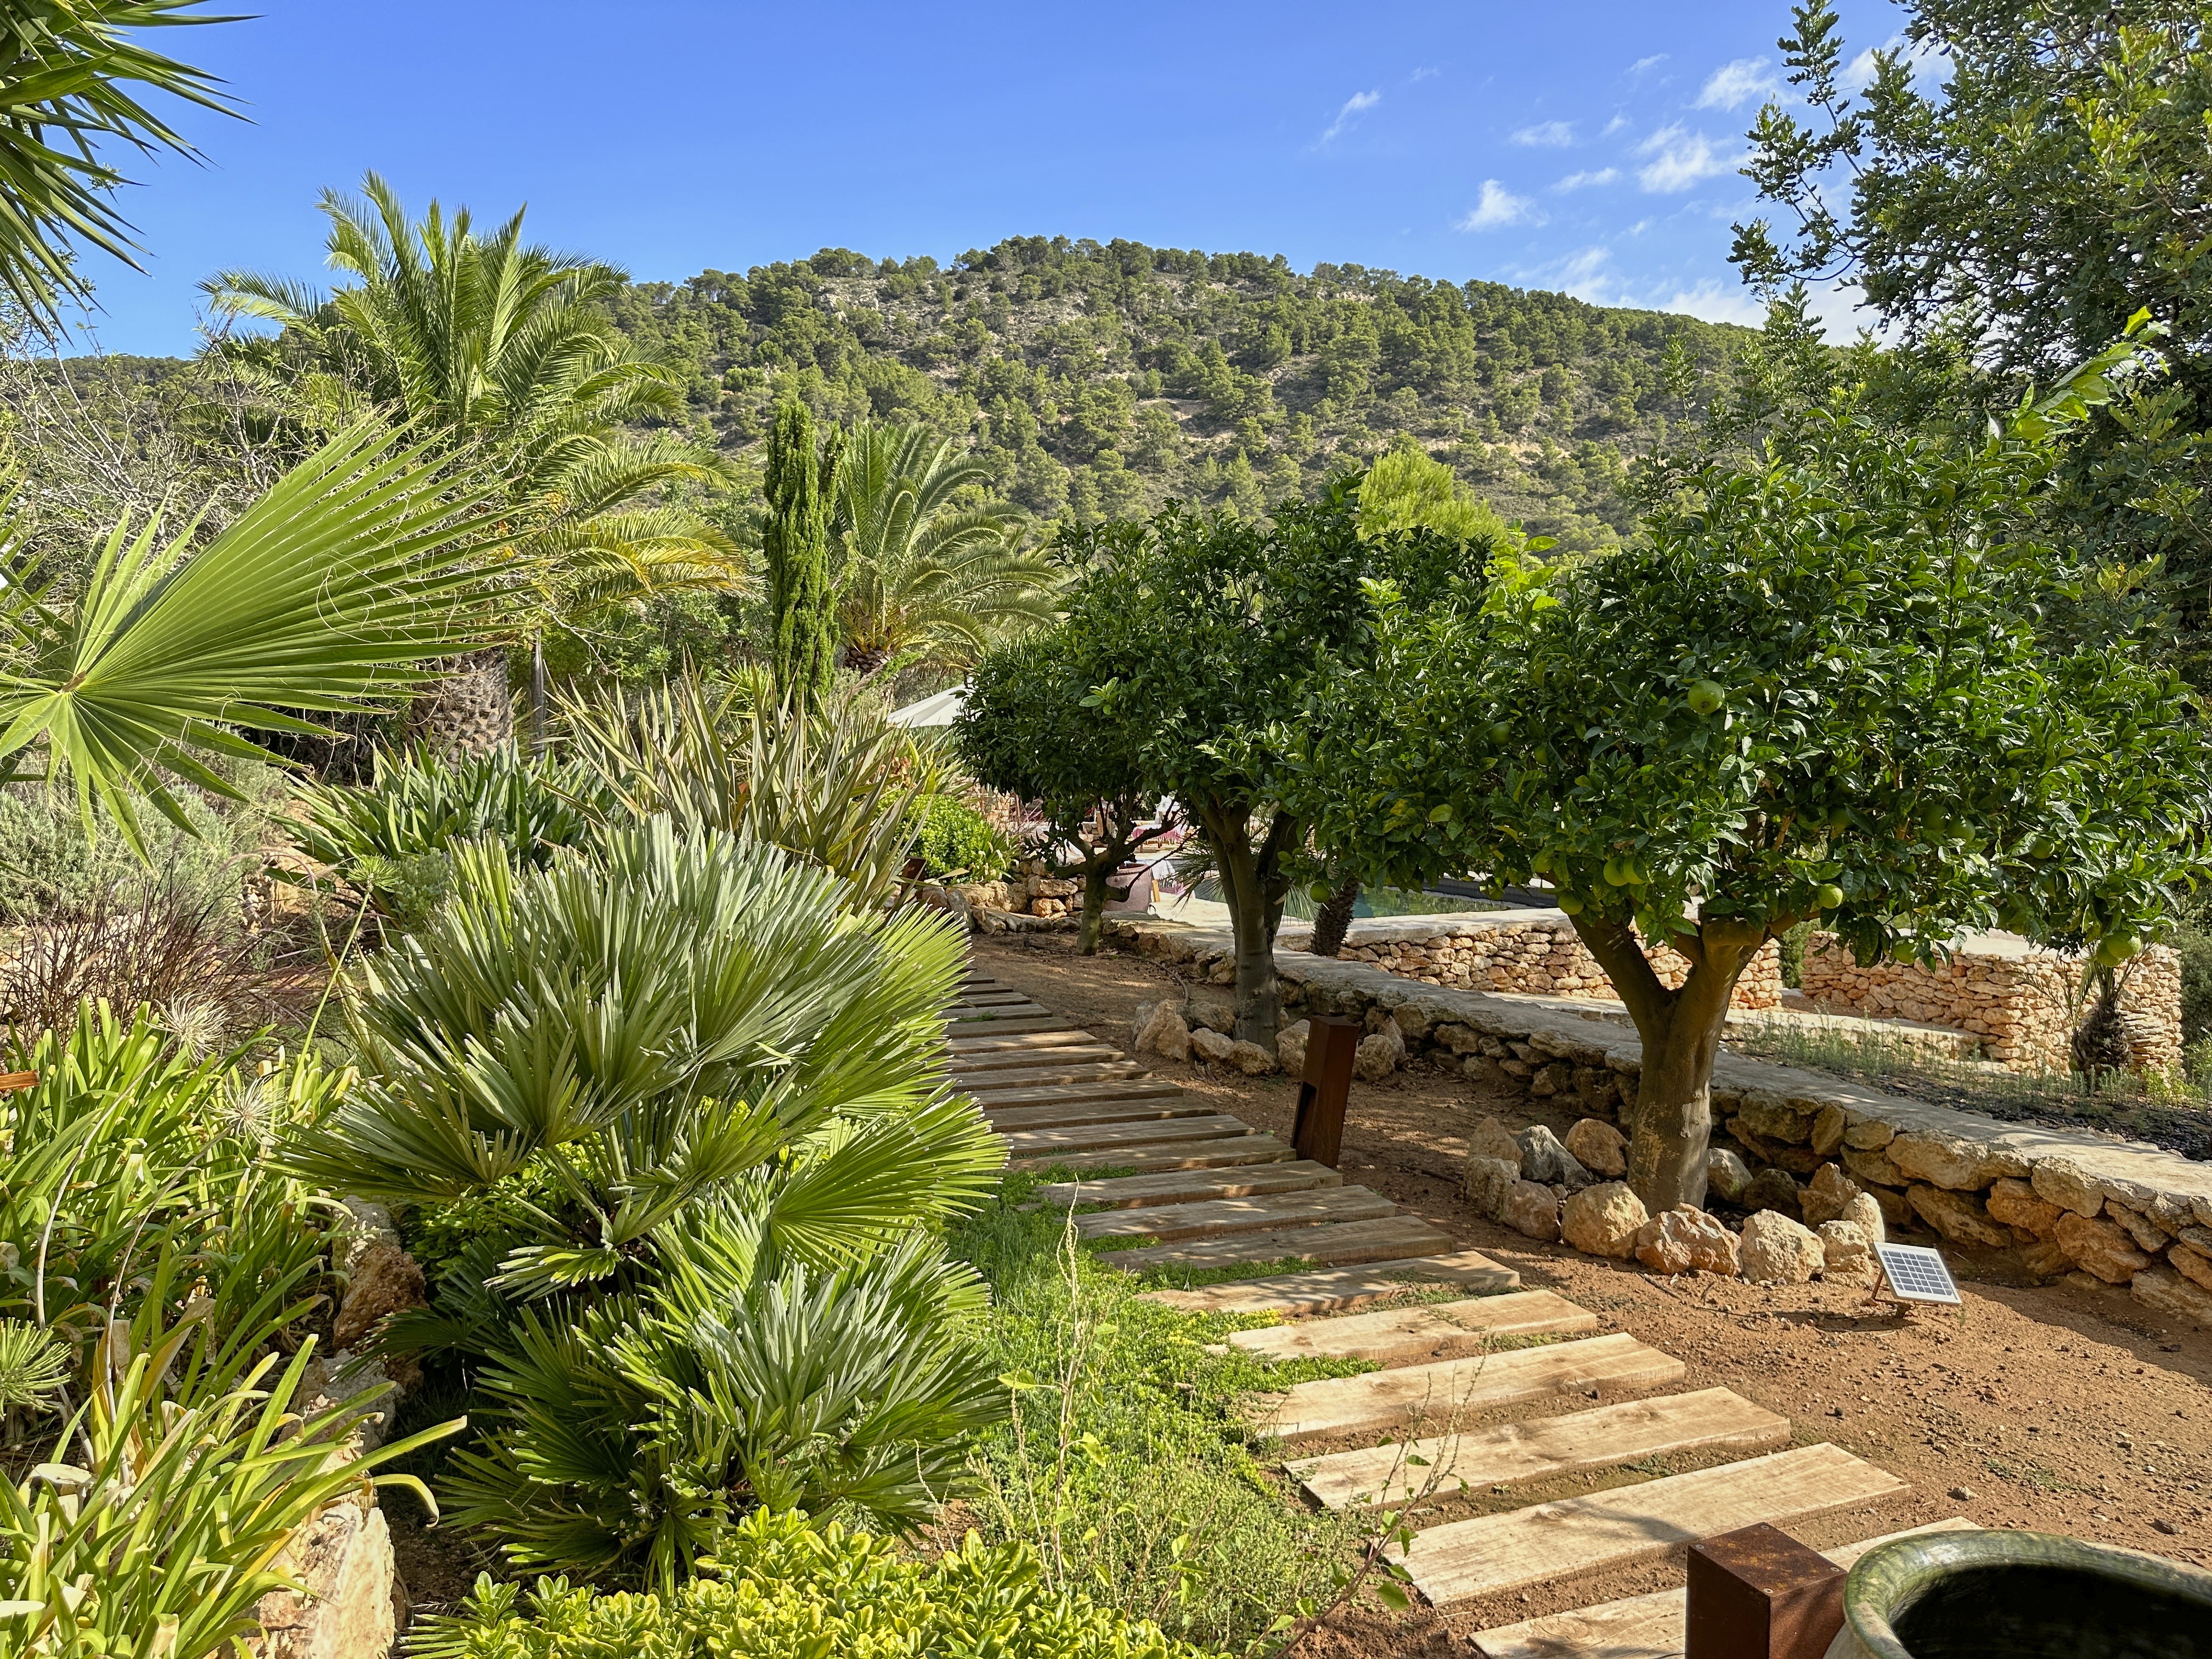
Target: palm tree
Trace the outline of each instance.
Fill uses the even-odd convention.
[[[228,21],[216,16],[181,15],[198,0],[44,0],[0,8],[0,285],[36,322],[52,327],[64,298],[88,299],[89,287],[73,268],[69,242],[76,239],[137,268],[130,228],[108,199],[123,176],[94,156],[95,143],[112,138],[148,153],[164,149],[190,155],[191,145],[125,88],[130,83],[232,113],[213,76],[144,47],[123,32]]]
[[[1042,556],[1022,548],[1018,520],[1003,507],[962,505],[961,497],[990,477],[983,463],[920,425],[861,423],[848,436],[836,476],[833,536],[842,562],[836,579],[836,607],[844,665],[866,677],[891,663],[965,668],[994,638],[1020,627],[1051,620],[1059,573]]]
[[[361,201],[326,191],[320,205],[331,222],[328,263],[356,280],[330,294],[264,274],[226,271],[202,285],[220,307],[297,330],[322,363],[363,380],[373,396],[497,478],[511,514],[510,570],[526,598],[518,633],[537,641],[549,627],[576,625],[605,611],[676,588],[733,586],[744,579],[733,542],[696,514],[661,499],[669,488],[728,480],[728,464],[711,451],[667,434],[638,436],[624,429],[636,422],[678,413],[683,401],[675,370],[633,354],[601,305],[628,280],[617,268],[522,241],[523,211],[482,235],[464,208],[447,217],[435,202],[418,224],[384,179],[370,173]],[[511,735],[504,641],[473,651],[417,709],[417,725],[440,748],[482,754]]]

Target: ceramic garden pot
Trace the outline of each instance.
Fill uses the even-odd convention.
[[[2166,1559],[2039,1533],[1990,1530],[1935,1534],[1904,1539],[1868,1553],[1851,1569],[1844,1590],[1844,1626],[1827,1650],[1826,1659],[2212,1659],[2212,1573]]]

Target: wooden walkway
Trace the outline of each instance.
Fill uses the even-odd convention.
[[[1068,1169],[1079,1176],[1039,1188],[1040,1201],[1072,1209],[1079,1235],[1126,1243],[1097,1260],[1129,1271],[1312,1263],[1309,1267],[1150,1295],[1188,1311],[1273,1312],[1286,1322],[1233,1334],[1231,1342],[1264,1358],[1354,1357],[1382,1370],[1293,1385],[1261,1404],[1285,1448],[1338,1443],[1283,1466],[1320,1503],[1337,1510],[1525,1486],[1678,1455],[1723,1459],[1691,1471],[1424,1528],[1398,1553],[1413,1583],[1439,1609],[1668,1555],[1690,1541],[1762,1522],[1783,1526],[1901,1496],[1905,1484],[1832,1443],[1793,1445],[1791,1423],[1722,1387],[1679,1392],[1686,1367],[1551,1291],[1522,1290],[1517,1274],[1265,1133],[1218,1112],[1012,988],[975,975],[947,1015],[952,1073],[1006,1139],[1012,1170]],[[1683,1594],[1679,1589],[1479,1632],[1474,1644],[1489,1659],[1674,1659],[1683,1647]],[[1406,1305],[1410,1291],[1440,1285],[1459,1295]],[[1829,1553],[1846,1563],[1881,1539]],[[1523,1419],[1497,1420],[1499,1412],[1548,1407]],[[1501,1349],[1500,1337],[1553,1340]],[[1562,1400],[1595,1402],[1558,1414]],[[1084,1170],[1136,1171],[1085,1179]]]

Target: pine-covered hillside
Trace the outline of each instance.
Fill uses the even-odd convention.
[[[1668,313],[1598,307],[1561,295],[1325,264],[1302,276],[1277,258],[1037,238],[1014,238],[941,268],[930,258],[878,261],[841,249],[737,275],[709,270],[682,284],[634,283],[616,300],[617,319],[640,344],[693,368],[689,395],[699,434],[734,451],[762,440],[778,392],[793,386],[824,416],[917,419],[969,440],[992,463],[1006,496],[1043,518],[1133,514],[1176,496],[1255,512],[1286,495],[1310,490],[1335,465],[1375,454],[1403,432],[1450,464],[1504,514],[1575,548],[1611,543],[1628,521],[1619,487],[1627,459],[1649,449],[1685,411],[1685,388],[1731,356],[1745,331]]]

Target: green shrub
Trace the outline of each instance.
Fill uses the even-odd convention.
[[[160,872],[164,884],[179,893],[201,900],[223,899],[236,908],[240,878],[261,863],[259,849],[270,817],[257,799],[276,787],[274,772],[258,767],[241,769],[236,781],[258,800],[256,805],[224,811],[193,790],[177,792],[193,834],[150,813],[141,823],[149,856],[143,863],[131,851],[119,830],[103,814],[96,814],[97,834],[89,836],[74,797],[33,785],[0,787],[0,924],[23,924],[58,912],[76,913],[91,909],[114,890],[143,881],[149,868]]]
[[[1011,837],[992,825],[975,806],[955,796],[939,795],[930,799],[921,813],[915,848],[931,877],[957,875],[967,881],[987,882],[1001,879],[1012,866],[1018,850]]]
[[[540,1579],[530,1589],[481,1577],[458,1615],[425,1618],[407,1645],[416,1659],[908,1659],[912,1656],[1001,1659],[1201,1659],[1199,1650],[1167,1638],[1155,1626],[1127,1624],[1079,1595],[1050,1588],[1036,1551],[1020,1544],[986,1547],[971,1532],[961,1548],[928,1565],[902,1559],[882,1540],[763,1510],[733,1528],[722,1554],[720,1577],[686,1584],[670,1595],[595,1593],[558,1578]]]
[[[1802,988],[1804,958],[1815,923],[1808,920],[1790,927],[1778,937],[1780,975],[1785,988]]]

